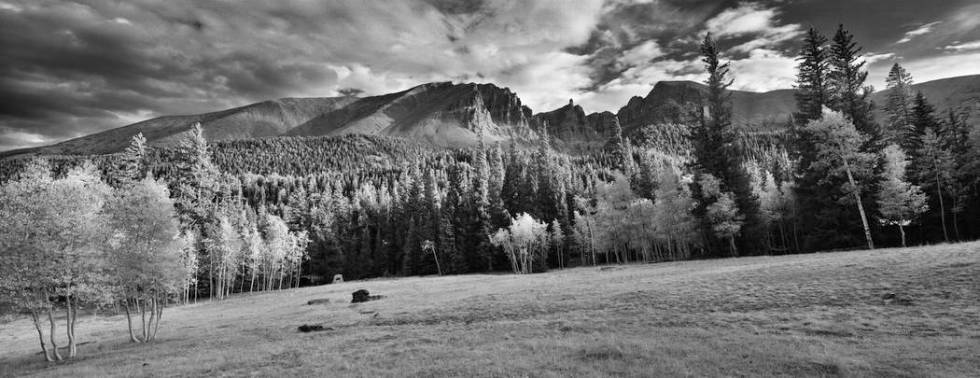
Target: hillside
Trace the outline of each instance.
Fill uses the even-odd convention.
[[[970,115],[970,120],[980,126],[980,75],[974,75],[936,80],[913,85],[913,91],[921,91],[932,105],[934,105],[940,116],[944,116],[947,109],[963,110]],[[879,119],[884,119],[881,109],[886,102],[887,91],[879,91],[874,94],[873,99],[877,105]]]
[[[141,132],[152,145],[169,145],[182,133],[190,129],[193,124],[200,122],[207,138],[214,141],[278,136],[320,114],[347,105],[356,99],[348,97],[334,98],[286,98],[261,102],[231,109],[202,114],[190,115],[164,116],[74,139],[45,147],[0,153],[0,157],[28,153],[51,155],[86,155],[103,154],[119,152],[129,144],[133,136]]]
[[[44,364],[38,350],[37,335],[27,318],[0,327],[0,376],[242,376],[613,376],[977,376],[980,357],[975,351],[980,333],[980,293],[976,289],[980,282],[980,243],[968,243],[930,247],[580,268],[530,275],[473,275],[370,280],[234,297],[228,300],[166,309],[156,343],[141,345],[128,343],[124,316],[81,317],[78,326],[79,360],[62,364]],[[383,296],[380,300],[351,305],[351,292],[362,288]],[[304,324],[323,325],[323,332],[299,333],[297,327]],[[312,299],[328,299],[328,304],[306,305]]]

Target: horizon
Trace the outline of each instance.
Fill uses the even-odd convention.
[[[536,113],[561,108],[570,98],[589,112],[616,111],[634,96],[645,97],[658,81],[704,81],[695,44],[710,31],[724,50],[723,57],[732,63],[735,90],[755,92],[792,89],[801,34],[811,26],[828,36],[842,22],[863,48],[869,84],[881,91],[890,65],[897,62],[908,68],[917,83],[980,74],[980,13],[980,5],[967,0],[930,4],[907,0],[882,4],[874,2],[686,1],[583,0],[576,3],[543,0],[530,2],[419,0],[387,6],[361,2],[264,4],[121,3],[107,0],[75,2],[0,1],[2,60],[0,64],[1,97],[7,105],[0,109],[0,151],[47,145],[165,115],[205,113],[285,97],[338,97],[345,91],[362,91],[362,97],[392,93],[426,83],[439,81],[488,83],[512,89]]]

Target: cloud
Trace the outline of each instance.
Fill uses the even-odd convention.
[[[623,52],[619,61],[624,66],[636,66],[648,64],[654,60],[665,55],[665,53],[656,41],[651,40],[643,43]]]
[[[359,88],[371,96],[405,89],[425,82],[450,80],[484,81],[514,88],[528,104],[538,109],[555,104],[554,98],[573,97],[589,84],[586,56],[564,51],[589,40],[602,12],[603,0],[470,1],[438,0],[371,2],[348,0],[329,2],[270,2],[251,0],[232,3],[177,0],[167,2],[92,0],[77,2],[0,1],[0,125],[0,132],[7,136],[0,149],[38,143],[37,135],[48,143],[128,124],[137,117],[212,111],[277,97],[337,95],[342,88]]]
[[[780,11],[773,7],[766,7],[757,3],[740,3],[737,7],[725,10],[705,22],[706,31],[711,33],[717,39],[736,37],[750,38],[749,40],[732,48],[731,51],[745,54],[761,48],[771,48],[789,41],[795,41],[803,32],[803,28],[797,24],[783,24],[780,20]]]
[[[837,23],[836,4],[821,5],[832,10],[814,11],[816,5],[785,1],[725,2],[698,0],[412,0],[380,2],[354,0],[273,2],[254,0],[232,2],[79,0],[75,1],[0,0],[0,149],[54,142],[166,114],[186,114],[218,110],[278,97],[340,95],[341,90],[354,88],[372,96],[402,90],[425,82],[450,80],[488,82],[512,88],[534,111],[548,111],[574,99],[589,111],[616,110],[632,96],[645,94],[660,80],[703,80],[703,68],[697,57],[698,37],[712,31],[732,64],[735,88],[762,91],[792,86],[794,61],[804,23]],[[949,4],[945,9],[901,23],[924,26],[910,32],[916,43],[892,44],[904,33],[870,22],[855,31],[869,50],[881,53],[866,56],[875,79],[877,65],[898,57],[922,80],[942,73],[949,64],[949,73],[977,73],[969,64],[977,45],[979,40],[980,6]]]
[[[748,58],[731,61],[731,70],[734,80],[732,87],[734,89],[758,92],[764,92],[779,89],[792,88],[795,83],[797,73],[796,68],[797,63],[794,57],[788,57],[777,51],[765,49],[756,49],[749,52]]]
[[[754,3],[741,3],[738,7],[725,10],[706,22],[707,30],[717,37],[732,36],[739,36],[749,34],[762,34],[767,32],[772,29],[773,20],[777,15],[776,9],[770,8],[764,8],[762,5]]]
[[[865,62],[869,65],[872,65],[881,62],[896,58],[896,53],[888,53],[878,53],[880,54],[870,53],[863,57]]]
[[[934,29],[932,28],[941,22],[937,21],[935,22],[930,22],[910,31],[906,32],[902,38],[895,43],[900,44],[906,43],[912,40],[913,38],[930,33]]]
[[[975,50],[980,49],[980,40],[969,42],[958,42],[948,45],[943,48],[946,50],[950,50],[959,52],[960,51]]]

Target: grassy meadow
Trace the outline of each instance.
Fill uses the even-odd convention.
[[[0,325],[0,376],[608,376],[955,376],[980,376],[980,242],[929,247],[580,268],[523,276],[507,274],[401,278],[351,282],[252,295],[242,295],[220,302],[194,304],[166,309],[156,343],[129,344],[124,316],[80,317],[77,331],[81,344],[77,361],[44,363],[33,326],[26,318]],[[350,304],[351,292],[363,288],[385,298],[361,304]],[[323,325],[323,332],[299,333],[296,327],[305,324]],[[329,299],[327,304],[307,305],[313,299]]]

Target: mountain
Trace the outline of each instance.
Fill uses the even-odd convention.
[[[564,145],[602,143],[614,123],[618,121],[627,137],[645,126],[664,123],[689,123],[708,92],[705,85],[689,81],[665,81],[657,83],[645,97],[635,96],[616,112],[586,113],[582,107],[572,102],[555,110],[534,114],[514,92],[491,84],[455,84],[447,82],[423,84],[401,92],[363,98],[349,97],[323,98],[284,98],[206,114],[161,117],[43,147],[0,153],[0,157],[29,153],[75,155],[103,154],[121,151],[136,133],[142,132],[151,144],[168,145],[197,122],[201,123],[207,138],[213,141],[235,140],[279,136],[332,136],[354,134],[400,137],[434,146],[453,147],[477,144],[481,131],[487,142],[515,139],[534,140],[545,128],[555,141]],[[758,131],[782,129],[796,108],[794,90],[779,90],[761,93],[730,90],[733,107],[733,121],[737,127]],[[967,109],[975,120],[980,119],[980,74],[927,82],[914,85],[942,112],[948,108]],[[881,109],[886,92],[876,92],[872,98],[880,108],[877,116],[882,119]]]
[[[132,137],[138,133],[142,133],[152,145],[169,145],[182,133],[190,129],[193,124],[200,122],[207,138],[214,141],[277,136],[325,112],[345,106],[357,99],[348,97],[336,97],[334,98],[286,98],[261,102],[227,110],[195,115],[164,116],[62,142],[54,145],[18,151],[8,151],[6,155],[27,153],[73,155],[105,154],[122,151],[130,142]]]
[[[944,117],[946,109],[953,109],[957,111],[964,111],[970,115],[970,120],[977,124],[980,119],[980,75],[966,76],[942,79],[912,85],[914,92],[921,91],[930,103],[934,105],[940,118]],[[872,97],[877,106],[877,116],[880,122],[884,122],[884,116],[882,108],[886,102],[887,91],[878,91]]]
[[[581,106],[575,104],[570,99],[569,104],[553,111],[535,114],[532,118],[532,128],[539,132],[546,129],[550,137],[566,142],[579,141],[592,141],[603,140],[611,128],[613,123],[617,122],[616,115],[610,112],[606,112],[586,114]]]
[[[479,141],[481,129],[487,142],[506,140],[513,138],[534,138],[530,126],[531,110],[522,104],[518,96],[506,88],[500,88],[490,84],[457,84],[444,82],[424,84],[399,93],[362,98],[342,108],[324,113],[289,131],[286,135],[299,136],[331,136],[355,133],[359,134],[403,137],[443,147],[473,145]]]
[[[617,113],[625,133],[631,133],[647,125],[662,123],[687,123],[691,121],[691,115],[707,96],[708,87],[700,83],[689,81],[663,81],[657,83],[646,97],[633,96]],[[737,126],[752,130],[769,129],[782,126],[796,108],[794,90],[777,90],[763,93],[733,90],[729,91],[732,101],[733,123]]]

